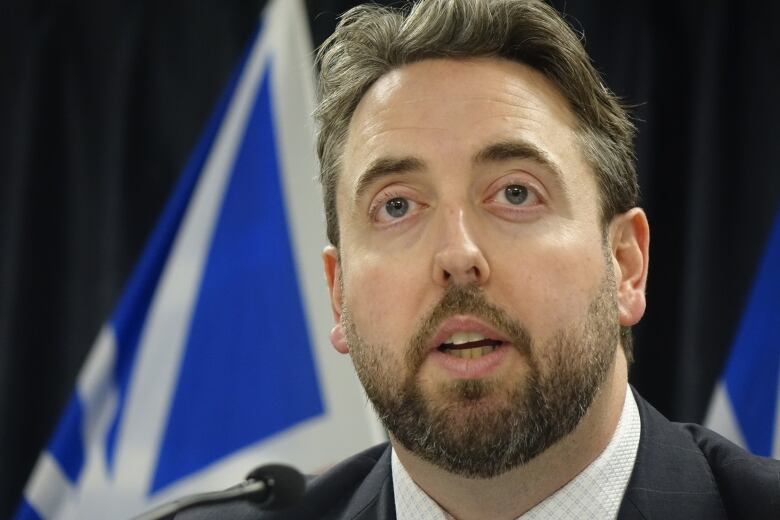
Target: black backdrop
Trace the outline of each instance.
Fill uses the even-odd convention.
[[[228,75],[252,32],[263,0],[142,1],[120,0],[6,1],[0,8],[0,363],[0,518],[10,515],[35,460],[51,432],[100,325],[109,314],[155,220]],[[612,89],[636,107],[640,180],[652,230],[648,314],[635,330],[637,355],[630,379],[648,399],[672,419],[701,421],[739,319],[773,215],[780,206],[780,33],[780,4],[773,2],[681,1],[559,0],[576,27],[585,29],[587,47]],[[335,25],[335,15],[355,2],[307,0],[314,43],[320,43]]]

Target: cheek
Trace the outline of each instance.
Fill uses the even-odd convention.
[[[513,255],[506,254],[493,269],[493,282],[496,286],[497,303],[511,302],[515,314],[529,330],[536,341],[544,342],[559,330],[581,319],[599,287],[604,274],[604,258],[599,239],[595,246],[593,241],[559,235],[556,239],[539,241],[532,245],[527,244],[521,248],[516,248]]]
[[[395,345],[405,345],[412,336],[417,317],[422,315],[420,289],[423,285],[420,279],[421,266],[417,263],[390,261],[381,258],[377,255],[364,255],[361,259],[345,269],[345,300],[360,332],[367,341]]]

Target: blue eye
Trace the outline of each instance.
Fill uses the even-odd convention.
[[[385,205],[386,210],[388,215],[394,218],[399,218],[404,216],[408,212],[409,208],[409,203],[407,199],[399,197],[397,197],[387,201]]]
[[[509,203],[515,205],[519,205],[523,203],[527,200],[528,196],[528,188],[524,186],[520,185],[509,185],[504,189],[504,193],[506,198]]]

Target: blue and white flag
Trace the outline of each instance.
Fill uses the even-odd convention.
[[[332,318],[320,258],[325,239],[311,118],[314,100],[310,39],[303,6],[297,1],[280,0],[269,3],[260,24],[260,29],[188,163],[111,318],[102,329],[80,374],[74,393],[48,447],[40,457],[25,490],[16,519],[95,519],[128,517],[185,494],[223,488],[240,481],[256,465],[280,460],[312,473],[385,438],[347,358],[338,355],[327,342]]]
[[[709,427],[756,454],[769,457],[780,458],[780,325],[780,212],[776,217],[752,291],[746,307],[723,375],[716,388],[705,423]]]

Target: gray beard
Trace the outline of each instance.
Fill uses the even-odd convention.
[[[440,301],[423,321],[407,349],[402,367],[383,356],[384,347],[364,343],[345,304],[342,319],[356,372],[385,427],[401,445],[425,460],[447,471],[469,478],[490,478],[527,463],[573,431],[586,413],[612,368],[619,339],[619,330],[614,278],[609,268],[606,275],[582,320],[571,327],[560,330],[545,345],[535,345],[526,329],[501,309],[487,302],[479,289],[472,286],[451,286]],[[507,390],[499,388],[496,381],[461,380],[437,387],[440,404],[435,404],[422,393],[417,375],[427,354],[427,344],[441,322],[456,313],[477,316],[508,336],[512,344],[524,357],[529,367],[528,374]]]

